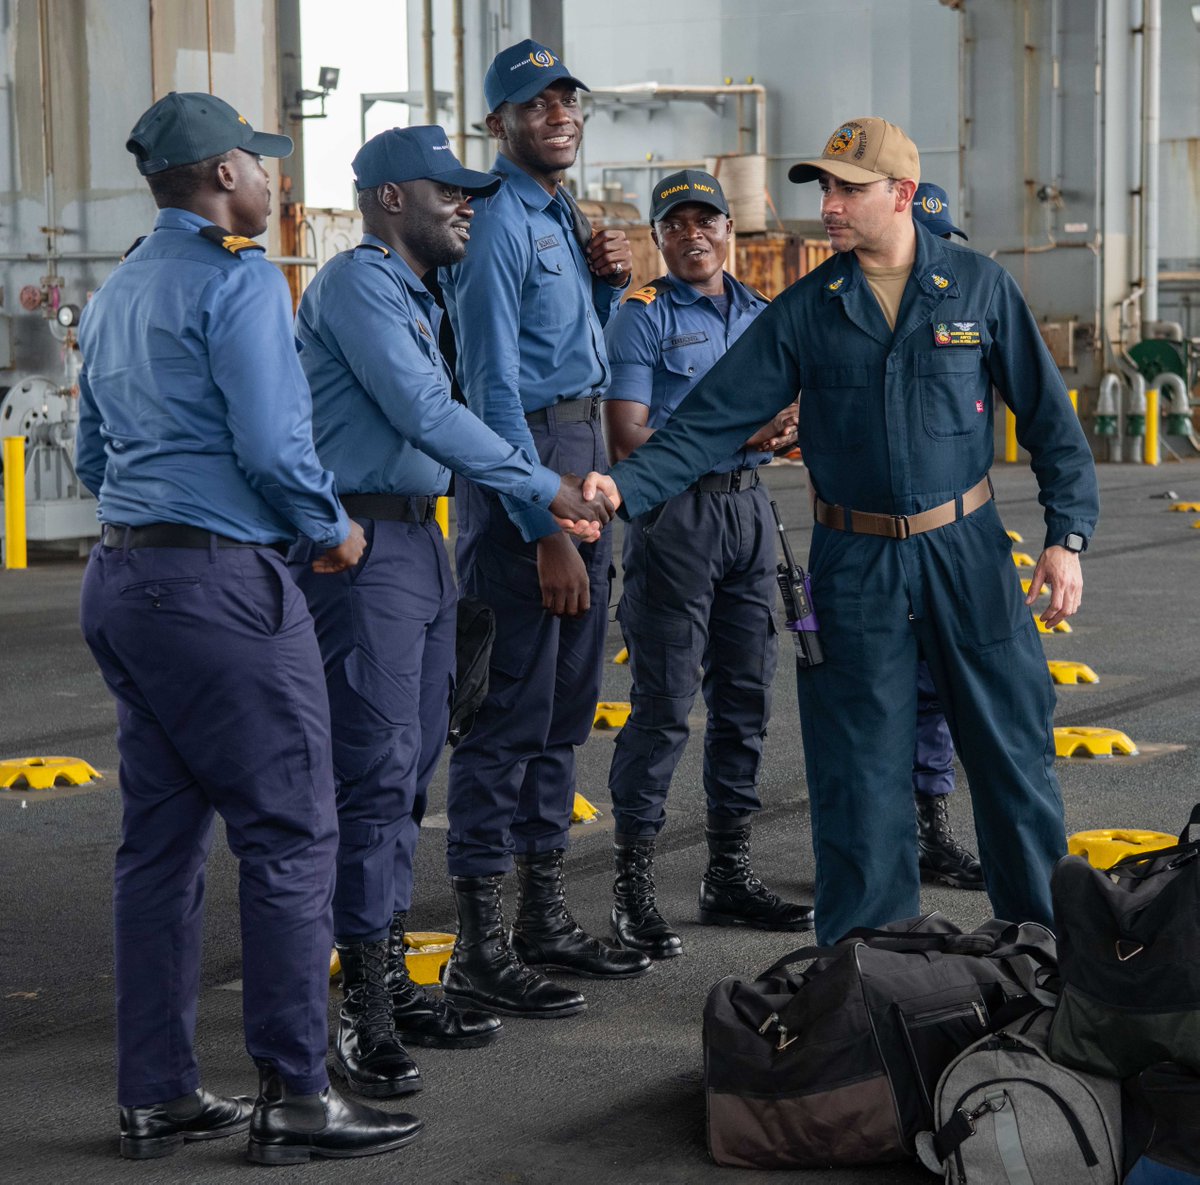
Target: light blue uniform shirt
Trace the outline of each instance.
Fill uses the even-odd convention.
[[[567,399],[602,393],[610,380],[603,329],[620,298],[620,291],[592,275],[574,234],[572,214],[560,197],[550,195],[536,180],[502,155],[491,170],[505,181],[492,197],[474,200],[468,251],[465,260],[439,274],[456,341],[458,378],[472,411],[510,444],[537,455],[524,415]],[[505,510],[528,542],[558,530],[549,513],[505,496]]]
[[[651,408],[646,426],[656,430],[665,425],[690,391],[767,306],[767,301],[728,274],[724,275],[724,291],[729,313],[722,312],[706,294],[670,274],[654,281],[626,300],[606,328],[606,340],[613,378],[604,398],[641,403]],[[771,460],[772,454],[740,448],[728,458],[714,465],[713,473],[758,466]]]
[[[379,493],[403,495],[436,495],[446,492],[450,469],[524,501],[547,506],[557,493],[560,476],[538,464],[531,452],[507,444],[451,396],[450,376],[437,345],[442,311],[411,267],[376,237],[367,233],[359,247],[338,255],[321,269],[302,297],[295,325],[301,362],[312,389],[314,434],[320,459],[334,471],[341,493]]]
[[[310,393],[294,350],[289,291],[283,276],[257,246],[234,253],[197,233],[212,223],[190,212],[170,208],[159,211],[153,233],[132,251],[88,303],[81,318],[79,340],[83,360],[76,465],[81,481],[98,496],[100,520],[136,526],[160,521],[190,525],[249,543],[282,542],[303,533],[326,549],[347,538],[350,523],[334,497],[333,475],[321,469],[312,441]]]

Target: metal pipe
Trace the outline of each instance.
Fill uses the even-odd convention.
[[[762,84],[738,84],[717,86],[701,85],[662,85],[653,81],[610,87],[594,88],[591,93],[593,98],[608,96],[617,98],[639,96],[666,101],[709,98],[744,95],[753,95],[755,99],[756,124],[754,153],[765,154],[767,146],[766,89]]]
[[[1122,377],[1117,371],[1107,371],[1101,378],[1096,412],[1097,434],[1106,436],[1109,443],[1109,461],[1115,463],[1123,461],[1123,423],[1122,400],[1124,382]],[[1111,425],[1104,422],[1111,419]]]
[[[1142,207],[1144,188],[1144,154],[1142,148],[1142,115],[1141,106],[1144,101],[1143,68],[1144,64],[1142,15],[1144,10],[1144,0],[1130,0],[1131,43],[1129,65],[1129,129],[1129,176],[1136,181],[1130,188],[1129,243],[1129,272],[1139,290],[1144,289],[1142,240],[1143,222]]]
[[[1159,175],[1160,109],[1161,99],[1161,0],[1144,0],[1143,17],[1143,51],[1142,154],[1143,158],[1141,203],[1143,223],[1142,242],[1142,274],[1144,289],[1142,315],[1144,323],[1158,321]]]
[[[454,54],[453,90],[456,127],[456,154],[460,162],[466,164],[466,114],[464,54],[464,37],[463,0],[453,0],[452,11],[452,31]]]
[[[205,0],[206,18],[208,89],[209,94],[214,94],[213,63],[213,25],[212,0]]]
[[[54,178],[54,151],[52,109],[52,91],[49,58],[49,21],[48,0],[39,0],[38,14],[39,66],[42,112],[41,133],[44,173],[44,198],[46,222],[43,229],[46,237],[45,259],[46,263],[46,283],[50,283],[54,277],[55,236],[58,232],[56,212],[56,202]]]
[[[120,260],[123,256],[123,252],[100,251],[82,251],[78,252],[55,252],[53,256],[55,263],[70,262],[84,262]],[[31,253],[8,252],[0,254],[0,262],[18,263],[37,262],[46,258],[43,253]]]
[[[1191,412],[1187,388],[1181,376],[1171,372],[1166,372],[1158,376],[1151,385],[1159,390],[1167,400],[1167,415],[1177,415],[1190,416]]]
[[[423,18],[422,29],[425,123],[429,125],[437,123],[436,101],[434,85],[433,30],[433,0],[423,0],[422,7]]]

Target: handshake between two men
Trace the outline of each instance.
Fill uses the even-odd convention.
[[[582,478],[570,473],[562,475],[558,493],[549,506],[549,511],[564,531],[586,542],[595,542],[599,537],[601,529],[612,519],[621,503],[621,498],[614,481],[606,475],[593,472]]]

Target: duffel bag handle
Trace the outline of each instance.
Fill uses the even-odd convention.
[[[882,929],[858,928],[847,933],[837,944],[830,946],[814,946],[797,949],[782,957],[756,978],[765,980],[788,966],[842,953],[854,940],[873,940],[867,944],[876,949],[912,950],[927,950],[970,955],[987,955],[997,948],[995,939],[986,935],[973,934],[916,932],[905,933]]]
[[[1200,839],[1191,839],[1191,829],[1200,825],[1200,803],[1196,803],[1192,810],[1187,823],[1179,834],[1178,843],[1174,846],[1129,854],[1104,871],[1104,875],[1120,877],[1124,875],[1136,878],[1141,875],[1140,865],[1170,857],[1170,862],[1153,872],[1168,871],[1200,855]]]
[[[1197,803],[1193,808],[1188,821],[1179,835],[1179,840],[1180,844],[1185,844],[1190,842],[1190,832],[1192,827],[1200,824],[1200,803]]]
[[[845,948],[837,946],[812,946],[797,949],[781,957],[766,970],[756,977],[760,980],[769,978],[785,968],[798,963],[812,961],[819,958],[837,954]]]

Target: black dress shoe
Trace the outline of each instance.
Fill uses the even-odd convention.
[[[252,1162],[271,1165],[301,1163],[316,1157],[343,1159],[372,1155],[397,1149],[413,1141],[423,1128],[423,1122],[411,1114],[386,1112],[341,1096],[332,1086],[317,1094],[295,1095],[272,1068],[260,1069],[260,1088],[250,1123],[248,1157]]]
[[[683,953],[682,940],[661,915],[657,908],[653,875],[654,837],[619,838],[614,841],[614,854],[616,877],[613,888],[614,900],[611,916],[612,926],[622,946],[641,952],[653,959],[677,957]]]
[[[745,820],[709,815],[705,831],[709,852],[709,863],[701,883],[699,895],[699,919],[702,924],[734,927],[738,926],[771,931],[805,931],[814,928],[813,907],[785,901],[769,890],[753,872],[750,857],[750,823]]]
[[[960,889],[981,891],[986,888],[981,866],[975,855],[960,845],[953,833],[949,819],[947,795],[929,795],[914,791],[917,819],[919,867],[922,880],[939,882]]]
[[[253,1100],[245,1096],[223,1097],[198,1089],[192,1093],[170,1101],[146,1106],[120,1107],[120,1155],[129,1159],[146,1159],[163,1157],[174,1153],[187,1141],[220,1139],[242,1132],[249,1127]]]
[[[578,926],[565,903],[564,850],[516,857],[519,892],[519,904],[510,939],[514,953],[525,964],[589,978],[628,978],[643,975],[650,969],[651,960],[640,951],[612,947],[589,935]]]
[[[388,942],[387,980],[396,1034],[405,1044],[457,1049],[482,1047],[494,1041],[502,1032],[502,1024],[498,1016],[490,1012],[458,1007],[443,997],[432,993],[411,979],[405,959],[405,914],[398,912],[393,915]]]
[[[452,878],[460,931],[442,980],[445,997],[460,1008],[482,1009],[486,1012],[531,1019],[553,1019],[574,1015],[587,1007],[582,994],[561,986],[519,960],[509,945],[502,914],[502,875]]]

